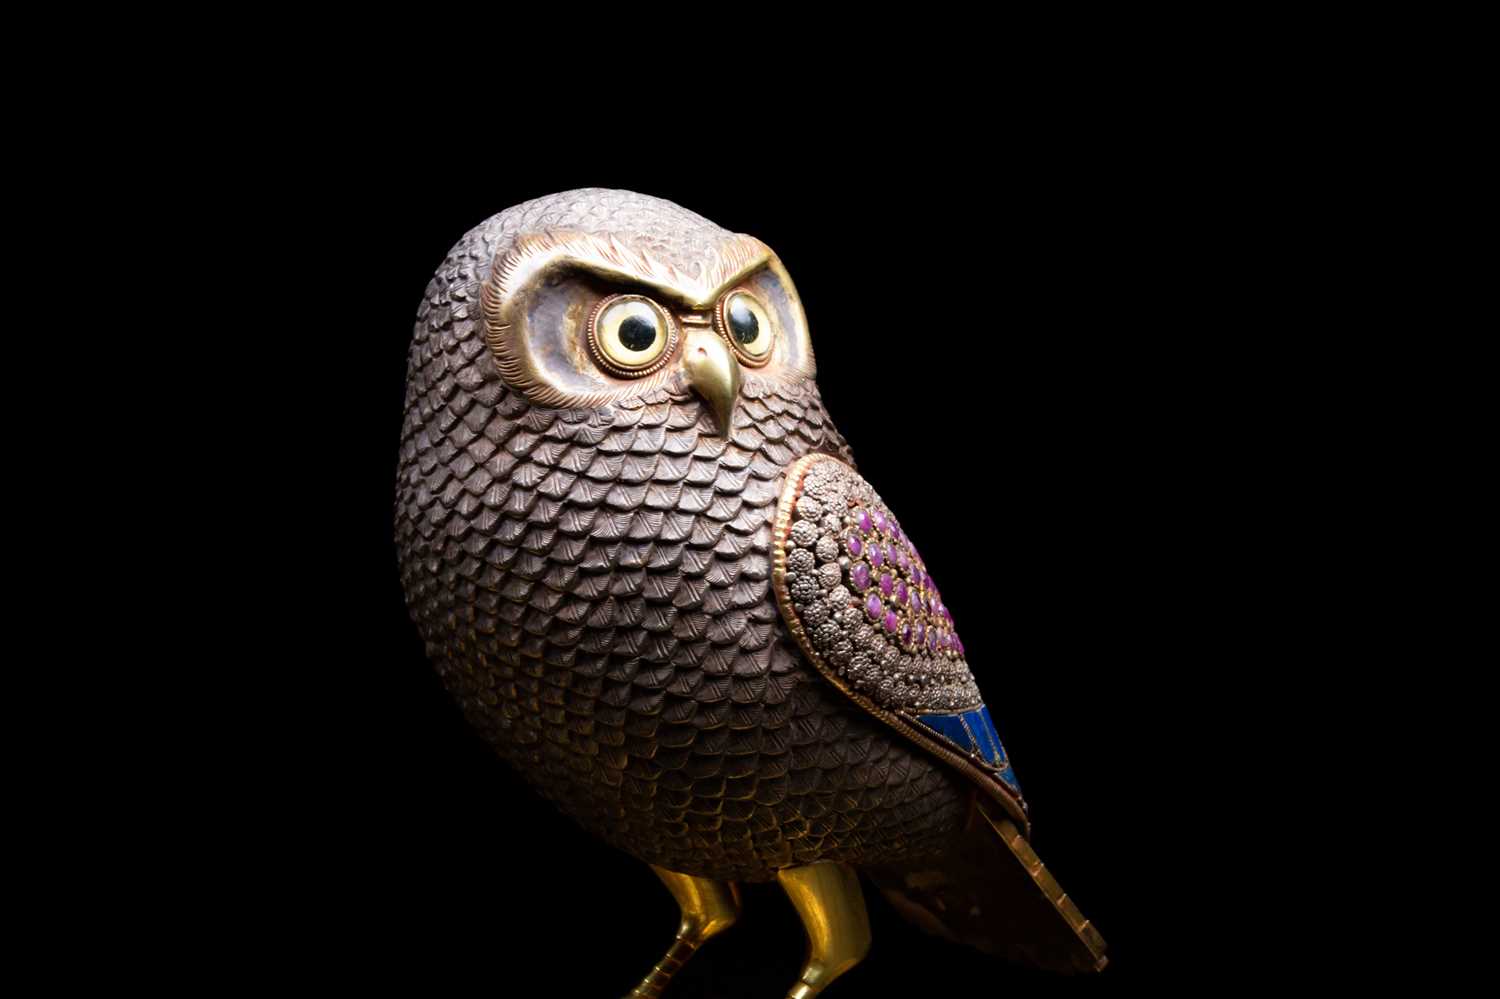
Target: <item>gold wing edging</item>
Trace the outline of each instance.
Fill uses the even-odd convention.
[[[853,688],[824,658],[814,645],[794,608],[787,581],[787,543],[796,504],[801,496],[804,478],[811,465],[821,460],[843,461],[820,452],[803,456],[789,466],[778,503],[772,534],[772,586],[782,618],[803,652],[822,676],[868,713],[923,749],[960,772],[1003,808],[1018,825],[1023,835],[1030,836],[1030,823],[1025,809],[1009,789],[967,756],[956,751],[904,712],[883,707]]]

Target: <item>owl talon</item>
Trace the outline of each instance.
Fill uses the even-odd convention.
[[[704,942],[732,926],[740,913],[740,899],[737,887],[731,883],[693,877],[653,867],[654,871],[672,894],[681,909],[682,917],[677,936],[665,955],[638,986],[629,995],[626,999],[659,999],[674,976]]]
[[[778,879],[798,912],[808,936],[808,954],[799,981],[788,994],[787,999],[809,999],[820,994],[829,984],[859,963],[868,953],[872,935],[857,873],[844,864],[823,862],[779,871]]]

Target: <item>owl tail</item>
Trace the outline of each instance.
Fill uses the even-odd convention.
[[[866,869],[886,897],[905,918],[926,931],[1024,965],[1065,973],[1101,971],[1106,965],[1105,941],[1044,867],[1013,821],[978,797],[967,826],[954,845],[940,857],[909,866]]]

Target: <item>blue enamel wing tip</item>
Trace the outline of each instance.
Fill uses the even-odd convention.
[[[986,706],[982,706],[971,711],[949,714],[931,714],[918,716],[918,720],[930,730],[951,742],[965,752],[974,752],[1000,769],[997,777],[1019,795],[1020,787]]]

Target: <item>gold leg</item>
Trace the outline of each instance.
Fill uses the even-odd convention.
[[[740,912],[740,899],[737,886],[731,883],[698,878],[665,870],[652,866],[653,870],[666,886],[680,906],[682,917],[676,938],[666,954],[639,985],[630,993],[627,999],[658,999],[673,977],[704,942],[733,925]]]
[[[859,963],[869,952],[871,936],[867,912],[857,874],[844,864],[818,863],[779,871],[778,878],[803,922],[809,939],[808,955],[799,981],[788,994],[787,999],[810,999],[823,991],[827,985]]]

